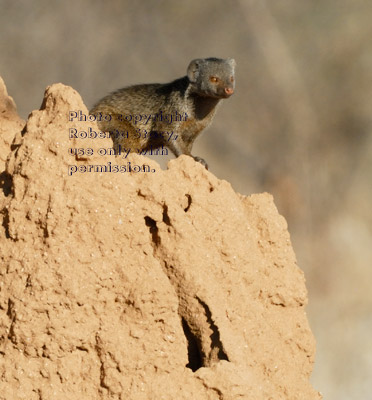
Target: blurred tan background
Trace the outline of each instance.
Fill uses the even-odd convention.
[[[372,398],[372,208],[372,2],[357,0],[271,0],[143,1],[109,0],[54,1],[46,0],[0,1],[0,73],[23,118],[40,106],[45,86],[58,82],[73,86],[82,96],[88,107],[112,90],[134,83],[166,82],[185,75],[188,63],[194,58],[211,56],[236,58],[237,64],[237,92],[222,104],[212,126],[196,143],[193,153],[207,159],[212,172],[220,178],[230,181],[235,189],[245,195],[265,191],[272,192],[280,212],[286,217],[300,267],[305,271],[309,293],[308,317],[317,340],[317,356],[312,382],[329,400],[364,400]]]

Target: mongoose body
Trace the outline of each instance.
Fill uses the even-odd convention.
[[[191,151],[194,141],[202,131],[210,125],[220,100],[229,97],[233,94],[235,85],[235,60],[229,59],[206,58],[193,60],[189,65],[186,76],[164,84],[146,84],[136,85],[120,89],[104,97],[90,110],[90,114],[96,115],[99,127],[103,131],[110,132],[116,153],[120,152],[120,148],[130,149],[139,152],[164,146],[168,147],[177,157],[182,154],[191,155]],[[207,168],[206,162],[201,158],[192,156],[195,160],[200,162]]]

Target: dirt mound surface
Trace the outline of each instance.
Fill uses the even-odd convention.
[[[162,171],[155,162],[139,155],[129,155],[127,159],[96,155],[99,148],[112,146],[109,139],[69,139],[70,129],[86,130],[97,127],[92,122],[68,121],[71,109],[89,113],[77,92],[61,83],[47,88],[41,109],[31,113],[21,135],[22,123],[3,87],[0,107],[2,111],[0,123],[0,154],[10,154],[10,138],[19,132],[2,175],[0,201],[0,400],[78,400],[107,399],[123,400],[272,399],[318,399],[322,397],[308,384],[314,357],[315,345],[304,310],[307,300],[303,274],[296,264],[285,220],[279,215],[269,194],[242,196],[234,192],[229,183],[218,179],[189,157],[183,156],[170,162],[168,170]],[[147,164],[154,172],[102,172],[88,165],[118,165],[129,170],[128,164]],[[70,155],[68,148],[88,148],[94,149],[94,155]]]

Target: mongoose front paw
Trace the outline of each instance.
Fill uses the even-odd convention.
[[[200,163],[208,170],[208,165],[204,159],[200,157],[194,156],[193,155],[194,160]]]

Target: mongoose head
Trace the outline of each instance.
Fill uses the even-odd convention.
[[[192,92],[204,97],[223,98],[228,98],[234,93],[235,83],[235,60],[230,58],[226,59],[210,58],[204,59],[195,59],[188,65],[187,74],[188,78],[191,84]]]

